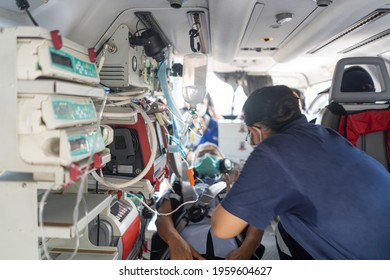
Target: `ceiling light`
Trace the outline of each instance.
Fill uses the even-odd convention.
[[[292,20],[292,13],[280,13],[275,15],[277,24],[282,25]]]
[[[168,0],[170,4],[171,7],[174,8],[178,9],[182,7],[183,1],[181,0]]]
[[[316,2],[318,7],[326,7],[330,5],[330,3],[331,5],[333,1],[331,0],[314,0],[312,1]]]

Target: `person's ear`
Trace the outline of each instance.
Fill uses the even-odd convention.
[[[250,141],[251,145],[256,145],[263,141],[263,134],[261,128],[255,127],[248,127],[248,131],[249,130],[251,134]]]

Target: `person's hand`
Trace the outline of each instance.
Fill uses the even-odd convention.
[[[260,245],[264,231],[256,228],[251,225],[249,225],[246,232],[245,237],[240,247],[234,250],[233,250],[226,255],[225,259],[236,260],[238,260],[251,259],[253,255],[257,249]]]
[[[203,117],[199,117],[199,119],[202,129],[202,131],[201,131],[203,135],[206,131],[207,129],[207,127],[206,123]]]
[[[196,250],[183,239],[177,239],[173,242],[170,242],[169,246],[170,258],[172,260],[191,260],[195,259],[202,260],[204,259]]]
[[[234,169],[234,171],[233,180],[230,180],[230,176],[229,173],[225,173],[226,190],[227,193],[230,190],[231,186],[237,179],[240,171],[238,169]]]
[[[193,259],[200,260],[204,260],[206,259],[190,245],[188,246],[191,248],[191,252]]]
[[[238,247],[227,254],[225,257],[226,260],[247,260],[251,259],[253,253],[251,249],[242,247]]]

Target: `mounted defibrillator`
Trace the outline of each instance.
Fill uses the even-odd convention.
[[[159,190],[159,186],[169,174],[167,155],[167,142],[164,128],[156,115],[164,111],[164,104],[160,102],[151,103],[144,99],[138,101],[138,103],[130,102],[122,106],[106,106],[102,118],[102,123],[107,126],[113,131],[112,140],[109,146],[111,153],[111,160],[102,170],[104,177],[102,184],[114,189],[118,185],[133,193],[141,193],[146,200],[150,200],[155,192]],[[113,94],[108,98],[114,100],[120,97],[126,99],[132,99],[128,96]]]
[[[145,245],[144,232],[150,222],[151,214],[150,210],[155,201],[155,192],[159,191],[160,187],[167,182],[166,178],[169,176],[167,138],[165,126],[170,123],[170,117],[167,113],[168,108],[161,100],[156,98],[153,93],[162,82],[156,80],[157,69],[164,69],[165,46],[162,42],[158,32],[149,28],[139,35],[140,30],[131,30],[131,26],[120,24],[113,33],[108,30],[109,39],[101,43],[101,51],[98,56],[99,61],[100,77],[108,93],[106,104],[97,104],[97,108],[102,108],[102,127],[103,135],[107,136],[106,146],[110,149],[111,159],[101,170],[92,174],[99,188],[123,194],[120,199],[113,201],[112,205],[100,215],[100,222],[91,223],[91,235],[97,243],[110,244],[120,251],[122,243],[124,248],[121,259],[133,259],[133,252]],[[107,239],[98,241],[97,236],[105,235]],[[134,202],[134,208],[130,202]],[[122,217],[125,212],[126,218]]]

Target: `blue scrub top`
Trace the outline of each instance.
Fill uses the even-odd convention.
[[[280,132],[269,137],[256,147],[246,162],[240,175],[233,187],[222,202],[224,209],[258,228],[265,229],[273,218],[279,216],[286,231],[315,259],[390,259],[390,174],[379,162],[353,146],[343,137],[334,130],[309,123],[304,116],[284,126]]]
[[[218,122],[214,119],[211,116],[206,130],[201,139],[200,144],[207,143],[205,142],[210,142],[216,145],[218,145]]]

